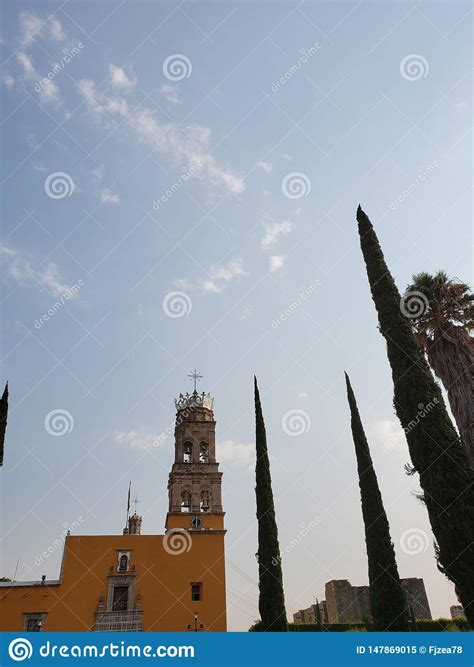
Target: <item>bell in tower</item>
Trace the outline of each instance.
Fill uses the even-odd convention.
[[[188,376],[194,381],[194,392],[182,394],[175,400],[176,413],[175,436],[175,458],[169,477],[168,487],[169,497],[169,509],[166,522],[166,529],[182,528],[201,531],[224,530],[221,488],[222,475],[216,457],[214,406],[214,398],[208,393],[197,393],[197,382],[203,377],[195,371]]]

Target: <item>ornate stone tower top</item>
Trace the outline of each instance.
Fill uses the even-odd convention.
[[[175,401],[176,413],[175,436],[175,460],[170,473],[168,485],[169,497],[169,509],[166,522],[166,529],[183,528],[189,530],[223,530],[223,514],[221,491],[221,482],[222,474],[218,469],[219,465],[216,459],[215,440],[214,399],[210,393],[198,393],[196,386],[201,376],[196,370],[188,376],[194,381],[194,389],[192,393],[180,394]]]
[[[199,394],[196,390],[191,394],[188,393],[184,394],[180,393],[179,397],[174,401],[177,412],[195,409],[193,408],[202,407],[209,409],[207,410],[213,411],[214,405],[214,397],[212,397],[210,393],[205,393]]]

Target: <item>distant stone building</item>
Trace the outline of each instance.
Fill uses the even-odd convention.
[[[415,619],[430,619],[432,618],[423,578],[406,578],[401,580],[402,587],[405,593],[408,603],[412,610],[413,615]]]
[[[464,608],[460,605],[451,605],[450,610],[451,618],[454,619],[465,615]]]
[[[313,604],[307,609],[300,610],[293,615],[293,623],[308,623],[313,624],[318,622],[317,605]],[[328,623],[327,614],[326,601],[319,602],[319,617],[323,623]]]
[[[371,607],[369,593],[369,586],[352,586],[348,580],[333,580],[325,583],[325,591],[326,599],[319,603],[321,620],[326,623],[342,623],[342,624],[372,621]],[[417,619],[425,618],[430,619],[432,618],[423,579],[417,578],[409,578],[400,580],[413,616]],[[312,605],[308,608],[300,610],[292,616],[295,623],[314,623],[316,619],[316,605]]]
[[[329,623],[340,623],[363,622],[372,620],[369,592],[369,586],[352,586],[348,580],[332,580],[325,585],[327,611]],[[400,580],[414,618],[419,619],[423,618],[432,619],[431,613],[423,580],[419,578],[408,578]]]
[[[360,586],[356,587],[352,586],[348,580],[333,580],[326,583],[325,588],[327,610],[329,623],[339,623],[362,622],[371,620],[371,615],[369,595],[369,586]]]

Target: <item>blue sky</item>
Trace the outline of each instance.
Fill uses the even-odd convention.
[[[229,628],[244,630],[258,617],[253,452],[254,433],[252,375],[258,375],[267,427],[289,615],[324,595],[324,582],[343,577],[358,585],[368,582],[365,546],[343,371],[349,371],[369,439],[391,526],[401,576],[423,576],[434,615],[447,615],[456,600],[451,586],[436,569],[426,512],[414,496],[419,482],[403,473],[409,453],[392,408],[392,384],[383,340],[378,331],[356,232],[355,213],[359,201],[373,221],[396,282],[402,290],[414,272],[443,268],[466,281],[471,280],[470,139],[471,95],[471,8],[467,3],[174,2],[5,2],[2,48],[3,164],[2,376],[10,381],[11,401],[5,466],[2,475],[2,574],[12,576],[19,556],[18,579],[58,576],[60,549],[37,566],[34,559],[76,520],[81,534],[119,533],[123,527],[128,480],[140,497],[144,533],[162,532],[167,508],[166,482],[173,456],[172,438],[155,440],[174,422],[173,397],[191,387],[187,375],[195,366],[205,375],[201,387],[214,394],[226,516]]]

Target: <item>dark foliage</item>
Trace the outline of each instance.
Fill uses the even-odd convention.
[[[437,545],[438,567],[455,585],[470,624],[474,627],[474,498],[473,475],[469,468],[465,449],[448,415],[441,392],[431,373],[422,350],[413,333],[410,321],[401,310],[401,298],[386,263],[375,232],[368,217],[359,206],[357,213],[360,241],[372,295],[378,315],[380,330],[386,341],[394,388],[394,406],[407,438],[412,463],[419,475],[425,503]],[[421,407],[430,403],[433,407],[420,420],[415,419]]]
[[[256,500],[258,527],[258,547],[259,587],[259,609],[261,617],[260,631],[288,631],[287,617],[285,607],[281,563],[272,489],[265,427],[256,377],[254,379],[256,428]]]
[[[408,631],[408,617],[406,599],[401,585],[393,546],[390,535],[390,529],[366,437],[360,417],[355,397],[347,374],[345,374],[347,394],[351,415],[351,426],[356,455],[368,561],[369,591],[374,628],[378,631]]]
[[[4,448],[6,427],[7,423],[8,411],[8,383],[7,383],[4,390],[3,394],[0,400],[0,466],[4,465],[3,464],[4,456]]]

